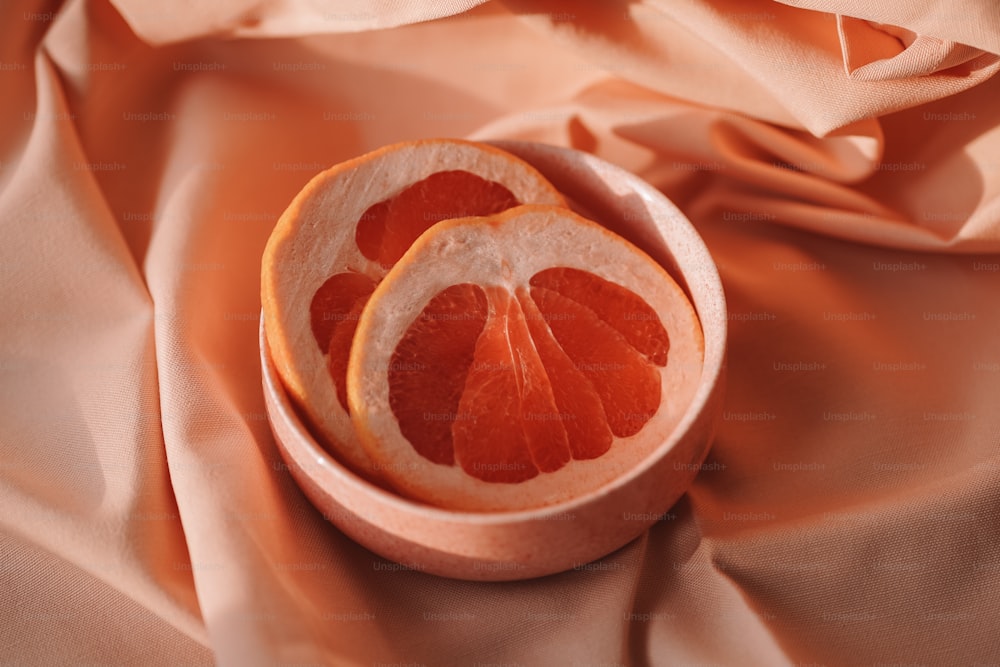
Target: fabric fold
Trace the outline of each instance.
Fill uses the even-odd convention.
[[[347,2],[323,3],[312,0],[230,0],[214,3],[187,3],[183,8],[173,5],[156,6],[138,0],[111,0],[139,36],[150,43],[159,45],[207,37],[229,38],[287,37],[314,34],[349,33],[385,29],[447,17],[474,8],[488,0],[443,0],[430,4],[399,2],[388,0],[351,0]]]
[[[845,69],[851,78],[862,81],[884,81],[941,74],[958,78],[972,76],[975,71],[996,64],[1000,56],[966,45],[925,35],[917,35],[907,30],[892,25],[881,25],[849,17],[837,15],[838,29]]]
[[[152,641],[183,636],[187,651],[207,642],[188,573],[171,565],[186,556],[186,545],[163,460],[152,345],[149,295],[101,190],[98,174],[121,167],[91,158],[81,144],[76,113],[68,103],[57,69],[43,48],[34,57],[36,104],[21,117],[30,130],[15,171],[0,191],[0,205],[5,212],[0,228],[7,239],[0,254],[4,309],[14,315],[5,321],[0,346],[0,372],[4,398],[0,422],[0,493],[4,498],[3,531],[25,543],[12,551],[44,553],[44,561],[63,560],[59,572],[77,570],[93,578],[87,588],[145,609],[143,624]],[[90,619],[72,613],[66,620],[69,627],[84,628]],[[148,623],[150,616],[158,618],[163,628]]]
[[[967,45],[994,54],[1000,54],[1000,17],[992,0],[964,0],[943,5],[933,0],[910,0],[894,3],[873,3],[862,0],[774,0],[785,5],[830,14],[847,16],[884,25],[897,26],[917,35],[927,35],[944,41]]]

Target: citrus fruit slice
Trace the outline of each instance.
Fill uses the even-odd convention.
[[[262,306],[266,336],[274,364],[288,392],[316,436],[339,459],[357,469],[372,471],[368,460],[354,433],[347,410],[345,375],[349,352],[359,315],[379,281],[419,235],[441,219],[492,214],[523,203],[564,204],[562,196],[533,167],[502,150],[462,140],[438,139],[394,144],[336,166],[317,175],[301,191],[280,218],[265,249],[262,264]]]
[[[402,494],[437,506],[474,511],[514,510],[547,505],[596,490],[631,469],[666,441],[689,406],[701,374],[703,351],[701,327],[684,292],[661,266],[620,236],[564,208],[523,205],[495,216],[444,221],[421,236],[375,289],[361,315],[348,363],[347,387],[352,419],[362,444],[387,481]]]

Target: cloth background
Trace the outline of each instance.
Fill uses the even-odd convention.
[[[1000,308],[1000,79],[1000,11],[994,1],[867,3],[850,0],[441,1],[437,2],[278,0],[154,3],[137,0],[0,2],[0,664],[9,665],[828,665],[1000,665]],[[590,150],[643,176],[668,194],[697,225],[721,270],[731,313],[726,409],[707,467],[664,522],[594,566],[529,582],[470,584],[394,568],[341,535],[303,498],[279,459],[264,415],[257,350],[260,253],[278,214],[314,172],[388,142],[430,136],[533,139]]]

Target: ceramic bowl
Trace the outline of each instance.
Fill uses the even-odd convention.
[[[688,488],[708,452],[721,411],[727,328],[725,300],[718,272],[704,244],[692,225],[668,199],[637,176],[584,152],[534,143],[497,141],[496,145],[530,162],[572,201],[574,208],[623,235],[664,265],[688,294],[699,316],[705,340],[703,371],[694,398],[676,430],[641,464],[600,489],[559,504],[523,511],[487,513],[462,512],[432,507],[401,497],[363,479],[329,456],[310,434],[294,410],[271,361],[262,323],[260,342],[266,408],[276,442],[291,474],[314,505],[341,531],[375,553],[406,568],[449,577],[473,580],[527,579],[581,567],[627,544],[660,519]]]

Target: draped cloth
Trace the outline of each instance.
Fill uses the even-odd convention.
[[[639,0],[578,3],[563,1],[239,0],[157,3],[134,0],[25,1],[0,7],[0,664],[55,665],[962,665],[1000,664],[1000,308],[1000,11],[992,0],[867,2],[855,0]],[[487,585],[434,577],[385,562],[341,534],[304,498],[277,453],[263,409],[257,342],[261,251],[278,215],[312,175],[331,165],[393,141],[435,136],[536,140],[593,152],[640,175],[668,195],[697,226],[720,270],[730,310],[726,405],[710,457],[689,492],[647,534],[590,566],[531,581]]]

